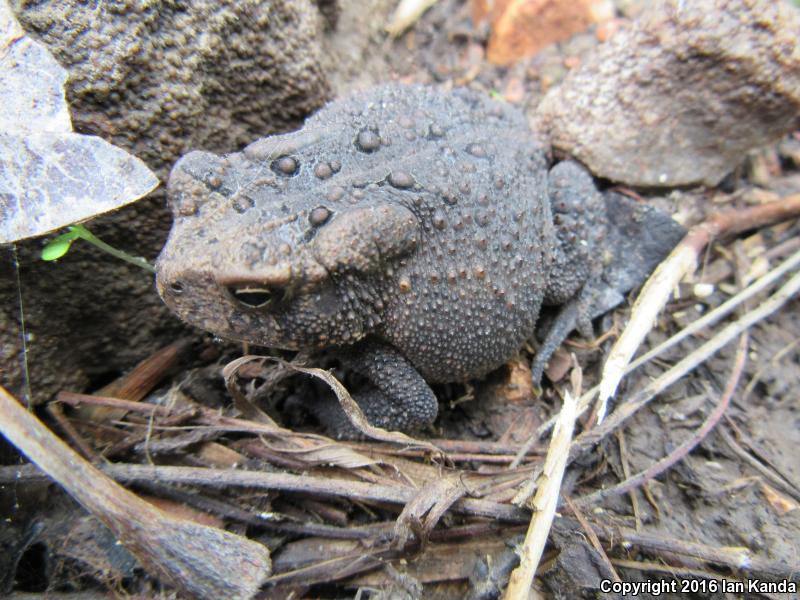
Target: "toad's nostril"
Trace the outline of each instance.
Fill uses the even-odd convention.
[[[273,293],[271,289],[247,286],[229,286],[228,289],[230,293],[237,301],[246,306],[253,308],[258,308],[268,305],[272,299]]]

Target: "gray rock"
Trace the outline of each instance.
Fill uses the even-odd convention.
[[[162,177],[178,156],[191,149],[230,150],[261,136],[295,127],[330,95],[326,71],[321,61],[326,20],[312,0],[262,2],[255,0],[220,1],[84,3],[74,1],[19,3],[18,18],[27,32],[45,43],[69,74],[67,95],[76,131],[99,135],[141,158]],[[151,275],[79,244],[58,264],[39,261],[40,244],[37,240],[18,245],[28,353],[23,359],[20,309],[12,255],[3,248],[0,269],[0,383],[22,396],[23,365],[27,363],[34,401],[42,401],[61,388],[81,389],[107,380],[173,339],[180,332],[152,289]],[[153,258],[165,240],[170,222],[163,194],[92,222],[91,229],[105,240],[134,254]]]
[[[131,0],[99,8],[83,2],[29,3],[17,14],[25,30],[42,40],[70,74],[68,95],[76,130],[98,134],[141,158],[155,171],[172,164],[180,155],[191,149],[221,150],[242,146],[260,134],[290,129],[327,99],[329,85],[320,64],[319,39],[325,23],[312,0],[265,2],[257,0],[222,1],[198,0],[176,4],[161,1],[147,4]]]
[[[584,162],[596,175],[635,186],[672,186],[704,183],[714,186],[743,159],[747,150],[767,144],[800,125],[800,12],[786,1],[764,0],[668,0],[656,3],[628,30],[619,32],[590,59],[546,95],[540,107],[540,125],[550,132],[554,146]]]

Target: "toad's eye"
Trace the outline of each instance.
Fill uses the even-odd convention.
[[[232,296],[243,305],[253,308],[260,308],[269,304],[273,298],[274,294],[273,290],[267,288],[250,286],[230,286],[228,289]]]

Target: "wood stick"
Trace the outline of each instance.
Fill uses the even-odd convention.
[[[336,478],[275,472],[246,471],[238,469],[215,469],[202,467],[158,466],[118,463],[101,466],[102,472],[118,481],[169,484],[200,485],[221,489],[234,487],[293,492],[325,497],[340,497],[353,500],[404,505],[415,497],[419,490],[405,485],[382,485]],[[453,510],[457,513],[490,518],[511,523],[525,523],[529,521],[529,511],[518,507],[475,498],[463,498],[454,503]],[[0,482],[31,480],[38,479],[37,474],[24,467],[0,467]]]
[[[138,401],[143,399],[171,369],[175,367],[191,348],[192,343],[190,338],[176,340],[167,346],[160,349],[136,365],[131,371],[97,391],[97,396],[120,398],[131,401]],[[125,409],[102,406],[85,405],[78,409],[78,413],[83,419],[97,422],[110,421],[122,418],[127,413]]]
[[[541,474],[538,479],[539,485],[532,503],[533,513],[520,556],[520,565],[511,574],[508,586],[503,596],[503,600],[524,600],[528,598],[530,589],[546,543],[558,503],[561,482],[567,462],[577,409],[577,401],[570,393],[566,391],[563,403]]]
[[[166,579],[186,594],[198,598],[252,598],[269,575],[271,568],[269,553],[265,546],[226,531],[172,516],[136,496],[109,478],[81,457],[58,438],[0,385],[0,432],[45,473],[58,483],[86,509],[100,519],[137,558],[145,569],[154,577]]]
[[[694,271],[703,249],[714,239],[723,235],[730,235],[800,216],[800,194],[795,194],[774,202],[740,210],[732,210],[716,214],[706,221],[692,228],[664,262],[658,267],[645,284],[634,305],[629,323],[612,348],[604,366],[602,379],[599,385],[599,407],[597,417],[598,424],[603,422],[607,401],[614,395],[628,365],[646,335],[652,328],[658,314],[665,305],[674,288],[686,273]]]

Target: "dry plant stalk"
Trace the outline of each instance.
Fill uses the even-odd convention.
[[[263,545],[226,531],[169,515],[120,486],[78,455],[4,389],[0,386],[0,432],[44,472],[63,487],[73,498],[102,521],[137,558],[145,569],[156,578],[164,578],[191,597],[249,599],[255,595],[272,570],[269,553]]]
[[[695,270],[699,254],[713,239],[722,235],[732,234],[774,223],[800,215],[800,194],[795,194],[777,201],[741,210],[734,210],[721,213],[694,227],[652,275],[643,288],[634,305],[629,323],[610,352],[603,371],[603,376],[599,386],[599,401],[596,422],[601,423],[605,415],[607,402],[615,393],[619,383],[633,355],[653,325],[658,314],[665,305],[672,291],[684,275]]]
[[[560,493],[561,482],[567,462],[577,411],[577,400],[567,391],[564,396],[563,405],[556,424],[541,475],[538,480],[539,485],[532,503],[533,515],[521,550],[520,565],[511,574],[508,586],[503,597],[504,600],[527,600],[533,579],[544,549],[555,513]]]
[[[112,397],[138,402],[143,399],[170,370],[179,364],[181,359],[191,348],[191,340],[187,338],[178,340],[160,349],[140,362],[126,374],[97,391],[97,396]],[[83,419],[98,422],[106,422],[121,418],[127,413],[124,409],[105,406],[91,406],[87,405],[79,408],[77,412]]]
[[[625,375],[671,348],[684,339],[704,328],[712,325],[733,311],[746,301],[762,291],[768,288],[782,277],[800,265],[800,252],[797,252],[773,269],[719,306],[640,357],[635,360],[625,368]],[[557,414],[539,426],[536,431],[517,452],[514,459],[509,465],[509,469],[516,468],[531,450],[536,442],[540,439],[553,427],[557,418]],[[599,386],[594,386],[580,397],[578,405],[578,416],[582,415],[589,407],[599,391]]]
[[[571,452],[573,457],[596,444],[606,435],[618,427],[656,396],[705,361],[756,323],[773,314],[800,292],[800,273],[797,273],[758,307],[746,313],[736,321],[728,325],[703,345],[692,352],[670,369],[651,382],[618,407],[607,420],[590,430],[584,432],[573,442]]]
[[[578,500],[585,505],[596,505],[611,496],[626,493],[653,479],[667,470],[686,457],[708,434],[718,423],[726,411],[737,386],[745,363],[748,335],[744,332],[741,337],[733,369],[725,389],[716,406],[697,430],[688,438],[666,456],[652,464],[647,469],[627,478],[622,482],[610,488],[601,489]]]
[[[397,37],[414,25],[426,10],[435,4],[437,0],[401,0],[391,18],[385,29],[390,36]]]

